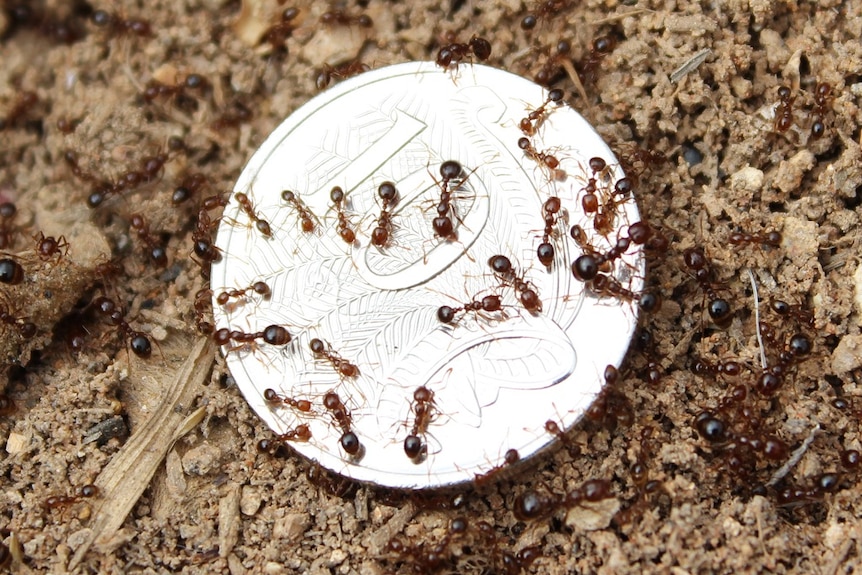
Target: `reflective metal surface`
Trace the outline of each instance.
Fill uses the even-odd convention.
[[[523,461],[556,440],[544,427],[549,419],[567,429],[576,423],[602,389],[604,366],[621,363],[636,325],[636,305],[615,298],[597,298],[572,276],[570,264],[583,251],[569,236],[570,225],[582,224],[596,249],[605,251],[616,241],[617,231],[600,238],[581,209],[581,196],[591,174],[587,160],[600,156],[610,165],[598,182],[604,191],[623,175],[609,149],[583,118],[567,106],[550,105],[548,117],[531,139],[536,149],[559,159],[558,174],[540,166],[519,147],[519,121],[545,101],[548,91],[522,78],[481,65],[462,65],[455,75],[428,63],[410,63],[372,71],[345,82],[311,100],[280,125],[250,160],[224,213],[216,242],[224,257],[212,267],[213,294],[265,280],[272,292],[268,299],[253,292],[214,308],[217,325],[253,334],[272,324],[286,326],[293,340],[283,347],[258,340],[225,346],[227,364],[250,405],[279,435],[306,424],[312,435],[307,442],[291,442],[297,451],[327,468],[354,479],[397,488],[432,488],[467,482],[504,465],[506,450],[516,449]],[[464,172],[449,185],[456,238],[437,237],[431,225],[441,198],[441,164],[450,159],[460,163]],[[544,234],[543,203],[551,194],[561,198],[563,209],[551,236],[556,255],[549,270],[537,260],[536,249]],[[398,201],[391,208],[391,238],[382,248],[372,244],[370,236],[383,210],[377,188],[388,180],[398,189]],[[614,276],[633,292],[642,288],[643,259],[634,249],[614,264]],[[460,307],[489,295],[501,296],[500,311],[460,311],[451,325],[437,319],[440,306]],[[338,234],[338,213],[329,197],[334,185],[345,190],[346,214],[357,236],[351,245]],[[354,378],[338,374],[332,362],[309,348],[313,338],[324,340],[325,349],[359,368]],[[518,282],[530,282],[541,299],[541,312],[529,313],[519,301]],[[271,237],[263,236],[237,200],[238,191],[248,196],[257,216],[271,225]],[[312,232],[302,231],[300,210],[281,196],[289,189],[313,215]],[[493,273],[487,261],[496,253],[509,257],[516,271],[505,277]],[[614,228],[639,220],[633,200],[620,204]],[[310,412],[263,398],[268,387],[287,399],[311,401]],[[426,454],[411,460],[405,453],[405,437],[416,434]],[[362,446],[356,456],[348,455],[339,440],[348,431],[355,433]],[[327,392],[334,392],[344,408],[334,411],[323,405]],[[413,394],[421,385],[433,393],[433,400],[416,402]]]

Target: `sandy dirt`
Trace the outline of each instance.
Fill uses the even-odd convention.
[[[4,250],[23,267],[24,281],[0,286],[4,407],[0,425],[0,531],[9,568],[22,573],[389,573],[849,573],[861,570],[859,459],[862,406],[862,272],[860,253],[862,2],[611,0],[534,4],[471,1],[392,3],[375,0],[340,7],[374,20],[371,28],[320,25],[327,3],[310,2],[272,44],[262,37],[284,9],[274,1],[118,2],[113,22],[98,28],[92,21],[96,3],[43,0],[28,21],[16,3],[6,0],[0,22],[0,201],[14,201],[19,212],[0,226],[14,244]],[[563,67],[548,64],[554,83],[640,175],[637,191],[644,218],[670,238],[668,250],[650,256],[648,284],[664,296],[662,310],[643,318],[644,333],[595,417],[570,430],[564,448],[514,475],[464,493],[417,498],[341,484],[289,453],[260,453],[256,443],[272,437],[231,383],[212,344],[196,332],[195,293],[206,284],[190,255],[201,198],[230,189],[250,154],[284,118],[315,94],[319,69],[359,58],[370,67],[434,57],[449,32],[462,41],[477,33],[493,44],[489,64],[532,78],[545,67],[562,39],[570,42],[569,68],[586,72],[581,93]],[[107,198],[97,209],[86,204],[97,180],[116,182],[158,153],[168,156],[153,178]],[[770,396],[757,391],[762,371],[749,269],[759,287],[767,362],[787,368]],[[195,72],[207,85],[146,102],[142,95],[151,79],[170,84]],[[683,256],[692,247],[702,247],[713,271],[712,295],[704,295]],[[168,266],[158,267],[144,254],[147,241],[132,226],[134,214],[144,214],[155,246],[166,241]],[[127,309],[119,329],[87,304],[102,295]],[[780,231],[781,245],[730,245],[731,232],[763,233]],[[730,302],[733,318],[726,330],[714,326],[704,308],[718,296]],[[41,258],[34,247],[39,234],[66,238],[69,253]],[[207,179],[186,203],[170,202],[176,186],[196,172]],[[532,520],[514,512],[526,493],[554,503]],[[153,356],[141,360],[125,345],[138,331],[150,334]],[[606,480],[609,497],[574,501],[587,480]],[[698,360],[712,365],[736,359],[742,374],[694,373]],[[802,358],[786,351],[796,333],[808,335],[814,349]],[[769,308],[776,297],[802,311],[781,317]],[[530,10],[538,23],[529,35],[519,25]],[[603,36],[614,42],[604,57],[593,46]],[[637,149],[652,151],[667,161],[640,161]],[[148,20],[151,34],[142,36],[133,19]],[[77,497],[91,483],[99,489],[95,497]],[[832,86],[829,97],[817,97],[820,82]],[[22,336],[25,322],[35,324],[36,336]],[[170,138],[182,138],[184,150],[170,149]],[[790,88],[782,105],[778,87]]]

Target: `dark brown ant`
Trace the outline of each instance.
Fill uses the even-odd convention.
[[[344,451],[354,458],[361,457],[363,447],[357,435],[352,429],[352,417],[350,412],[339,397],[337,393],[333,392],[327,392],[324,397],[324,407],[330,411],[337,424],[342,430],[342,435],[339,441]]]
[[[841,475],[834,472],[826,472],[816,476],[810,486],[806,488],[795,488],[789,487],[777,490],[776,497],[778,505],[784,507],[792,507],[817,502],[822,500],[826,494],[835,492],[841,487]]]
[[[286,50],[285,43],[287,39],[291,36],[295,26],[293,22],[299,14],[299,10],[293,7],[289,7],[283,11],[278,22],[267,29],[263,35],[262,40],[270,44],[274,51]]]
[[[171,157],[166,153],[160,153],[154,156],[148,156],[141,159],[139,170],[126,170],[116,181],[112,182],[97,177],[80,167],[77,154],[73,151],[67,150],[64,154],[64,160],[77,178],[94,186],[87,199],[88,207],[97,208],[109,198],[122,192],[135,189],[142,185],[150,183],[161,177],[164,165]]]
[[[385,247],[389,245],[392,232],[392,215],[390,210],[398,202],[398,192],[394,183],[385,180],[378,188],[378,195],[382,201],[381,212],[377,222],[377,226],[372,230],[371,237],[372,244],[379,247]]]
[[[271,325],[258,332],[248,333],[237,330],[231,330],[228,328],[220,328],[213,333],[213,338],[217,345],[222,346],[226,346],[232,342],[240,344],[229,349],[228,351],[237,351],[244,348],[246,344],[253,344],[259,339],[270,345],[277,346],[283,346],[289,343],[292,339],[290,334],[284,326],[275,325]]]
[[[780,232],[772,230],[768,232],[755,234],[739,231],[733,232],[727,237],[730,244],[739,246],[744,245],[758,244],[773,247],[780,247],[782,240],[782,236]]]
[[[279,395],[276,391],[270,388],[264,390],[263,396],[266,402],[272,404],[277,404],[288,405],[300,412],[305,413],[310,413],[312,410],[312,405],[311,401],[304,399],[297,400],[291,397],[283,396]]]
[[[0,258],[0,282],[9,285],[15,285],[19,284],[23,281],[25,276],[23,267],[13,259],[8,257]]]
[[[252,111],[242,102],[238,100],[233,100],[225,111],[214,121],[210,124],[210,128],[216,132],[221,132],[228,128],[234,128],[244,123],[248,122],[252,119],[253,115]]]
[[[32,322],[13,316],[5,306],[0,303],[0,323],[4,323],[15,329],[22,338],[27,339],[33,338],[37,332],[37,326]]]
[[[36,250],[39,256],[43,261],[47,261],[51,259],[55,256],[63,257],[68,254],[69,245],[64,236],[57,238],[50,236],[44,236],[44,233],[40,232],[38,237],[34,236],[36,243]]]
[[[460,312],[497,312],[502,310],[502,298],[498,295],[488,295],[464,304],[463,306],[454,308],[450,306],[440,306],[437,311],[437,317],[440,322],[450,324],[455,323],[456,319],[456,315]]]
[[[473,35],[467,44],[461,43],[453,42],[440,48],[436,57],[436,64],[442,68],[447,69],[457,69],[458,65],[472,54],[480,61],[485,61],[490,57],[492,49],[490,42],[483,38]]]
[[[815,328],[815,319],[812,313],[801,305],[797,304],[790,304],[782,300],[774,299],[770,303],[770,309],[778,315],[784,317],[792,317],[802,324],[811,328]]]
[[[462,178],[457,186],[452,183],[463,174],[463,169],[460,163],[454,160],[447,160],[440,165],[441,182],[437,182],[441,191],[440,200],[436,207],[437,216],[432,220],[432,227],[436,236],[443,238],[449,241],[457,241],[457,232],[454,227],[452,216],[458,218],[451,203],[452,197],[452,189],[461,186],[467,179]]]
[[[784,133],[788,131],[793,124],[793,105],[796,99],[792,94],[791,88],[787,86],[780,86],[777,91],[780,101],[775,110],[775,117],[773,127],[774,131],[780,133]]]
[[[598,72],[604,59],[613,51],[616,46],[616,40],[611,36],[601,36],[594,39],[589,54],[580,62],[579,71],[580,78],[583,83],[593,85],[597,81]]]
[[[349,27],[350,26],[358,26],[362,28],[369,28],[373,27],[373,21],[367,14],[351,15],[344,11],[339,9],[334,9],[323,13],[319,18],[320,23],[328,26],[332,26],[336,25]]]
[[[192,234],[193,244],[193,252],[199,259],[203,274],[207,271],[211,263],[219,260],[221,256],[220,250],[212,244],[211,233],[217,223],[212,220],[208,212],[214,209],[226,206],[227,202],[222,196],[214,195],[206,198],[202,201],[197,220],[196,227]]]
[[[326,64],[316,74],[315,84],[318,90],[322,90],[329,86],[332,79],[344,79],[361,74],[368,71],[371,67],[357,59],[334,66]]]
[[[540,19],[547,18],[552,18],[557,16],[569,7],[569,0],[539,0],[530,12],[525,15],[520,24],[521,29],[525,31],[530,31],[534,29]]]
[[[255,228],[265,237],[270,238],[272,237],[271,227],[268,221],[265,220],[258,215],[249,197],[244,192],[239,192],[235,194],[235,198],[242,211],[246,214],[253,223]]]
[[[145,359],[150,357],[152,352],[152,346],[149,338],[145,333],[133,330],[126,320],[124,310],[116,305],[114,301],[104,296],[100,296],[92,301],[91,306],[97,310],[100,314],[108,318],[111,323],[116,327],[119,335],[128,341],[128,344],[132,351],[137,356]]]
[[[173,99],[180,109],[193,111],[196,107],[196,102],[194,97],[189,94],[189,90],[193,90],[200,93],[207,89],[209,84],[205,78],[199,74],[193,73],[185,76],[182,81],[179,81],[174,84],[166,84],[153,79],[149,81],[141,96],[146,103],[151,103],[159,99]]]
[[[569,231],[572,236],[587,252],[577,258],[571,265],[573,276],[580,281],[592,281],[603,271],[607,272],[611,270],[611,264],[625,254],[633,242],[629,235],[621,235],[617,238],[617,242],[606,252],[598,252],[588,243],[584,243],[586,235],[580,227],[576,225]]]
[[[352,244],[355,240],[355,233],[351,225],[345,212],[345,195],[343,189],[338,186],[334,186],[330,193],[330,198],[333,203],[336,210],[338,222],[337,227],[339,235],[345,243]]]
[[[555,249],[551,241],[561,208],[561,203],[560,198],[551,195],[543,204],[542,211],[545,225],[543,231],[542,241],[537,248],[537,258],[546,268],[550,269],[555,256]]]
[[[29,114],[30,110],[34,108],[39,101],[37,94],[31,91],[20,91],[17,95],[15,101],[2,119],[0,117],[0,131],[10,128],[14,125],[18,124]]]
[[[712,320],[720,327],[724,328],[729,326],[733,316],[730,305],[725,299],[718,297],[714,283],[714,274],[709,262],[701,248],[695,247],[684,250],[683,259],[685,265],[694,275],[701,289],[709,300],[707,310]]]
[[[16,233],[16,228],[14,224],[14,220],[17,214],[17,208],[15,204],[11,202],[0,203],[0,250],[8,249],[14,246]]]
[[[521,119],[519,123],[519,127],[524,134],[529,137],[534,136],[547,118],[549,114],[547,108],[552,102],[557,105],[560,105],[564,96],[563,90],[555,88],[549,91],[546,99],[542,105],[535,110],[529,112],[527,116]]]
[[[526,156],[535,162],[541,167],[548,169],[553,179],[560,180],[565,180],[566,174],[564,170],[558,169],[560,162],[554,155],[536,150],[529,138],[525,137],[521,137],[518,141],[518,147],[523,151]]]
[[[284,190],[281,194],[282,199],[294,208],[297,213],[302,231],[306,233],[310,233],[314,231],[316,226],[315,222],[316,218],[302,200],[298,196],[294,191]]]
[[[731,377],[735,377],[741,374],[742,370],[742,366],[738,361],[732,360],[725,360],[714,363],[712,363],[702,358],[695,361],[692,369],[695,374],[702,375],[725,375]]]
[[[358,367],[347,360],[342,358],[332,350],[329,344],[318,338],[314,338],[309,341],[309,346],[312,352],[318,357],[326,359],[341,376],[353,378],[357,377],[360,373]]]
[[[812,347],[812,343],[809,337],[801,333],[794,333],[779,354],[777,364],[764,368],[754,385],[754,389],[763,395],[768,396],[774,395],[783,384],[785,376],[790,367],[797,363],[810,354]]]
[[[91,498],[97,496],[100,490],[95,485],[89,484],[79,488],[77,495],[71,496],[51,496],[46,499],[44,503],[45,508],[50,509],[55,509],[61,507],[67,506],[80,501],[85,498]]]
[[[416,463],[421,462],[427,455],[427,444],[424,438],[430,424],[439,414],[438,410],[434,401],[434,392],[424,386],[420,386],[414,391],[410,409],[414,415],[414,422],[409,435],[405,438],[403,446],[405,454]]]
[[[152,35],[152,28],[150,24],[147,20],[136,18],[126,19],[104,10],[95,10],[91,16],[91,20],[94,25],[105,30],[111,36],[117,37],[127,35],[132,35],[140,37],[146,37]]]
[[[832,86],[824,82],[820,82],[815,85],[814,96],[815,107],[813,112],[814,118],[811,127],[811,137],[814,139],[820,139],[825,133],[826,128],[825,123],[825,118],[832,96]]]
[[[270,287],[263,281],[258,281],[249,286],[241,289],[231,289],[220,292],[216,297],[216,302],[220,305],[226,305],[231,298],[248,297],[248,292],[252,291],[260,296],[265,300],[269,299],[271,295]]]
[[[565,40],[560,40],[557,44],[554,53],[549,55],[540,69],[534,76],[534,81],[541,86],[549,86],[561,78],[565,72],[567,68],[574,69],[570,59],[571,45],[569,41]]]
[[[488,263],[492,270],[496,275],[504,284],[511,285],[514,289],[525,309],[534,314],[538,313],[542,311],[542,303],[535,288],[532,283],[525,280],[523,275],[518,275],[515,270],[509,258],[503,255],[495,255],[488,259]]]
[[[639,183],[640,179],[646,171],[651,171],[665,163],[668,158],[662,153],[652,149],[645,149],[641,148],[635,144],[631,143],[617,154],[622,171],[630,178],[636,187]]]
[[[194,195],[197,194],[209,184],[208,180],[206,176],[200,173],[191,173],[186,175],[173,191],[172,196],[172,204],[177,205],[184,203]]]
[[[145,217],[141,214],[135,213],[130,216],[130,226],[136,233],[140,241],[145,244],[147,257],[156,265],[160,267],[165,267],[168,263],[167,251],[161,241],[153,236],[150,232],[149,225]]]

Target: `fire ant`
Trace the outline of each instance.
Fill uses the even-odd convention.
[[[136,233],[139,239],[145,244],[148,256],[153,263],[159,267],[163,267],[167,266],[168,260],[166,250],[161,241],[157,240],[150,232],[149,225],[145,217],[141,214],[136,213],[131,215],[130,220],[130,226]]]
[[[36,250],[39,256],[43,261],[47,261],[56,256],[62,257],[68,254],[69,245],[64,236],[57,238],[50,236],[46,236],[41,232],[39,232],[39,237],[33,236],[36,243]]]
[[[442,177],[442,181],[437,183],[441,189],[440,200],[436,208],[437,215],[432,222],[432,227],[436,236],[441,237],[449,241],[457,241],[457,235],[450,213],[457,218],[455,211],[451,203],[452,197],[452,188],[461,186],[466,181],[466,177],[461,180],[457,186],[451,185],[454,180],[460,177],[463,173],[463,169],[460,163],[454,160],[447,160],[442,163],[440,167],[440,173]]]
[[[345,243],[352,244],[355,240],[355,233],[351,226],[344,209],[345,205],[345,195],[343,189],[338,186],[334,186],[330,193],[330,198],[333,203],[336,210],[338,222],[337,227],[339,235]]]
[[[459,64],[471,54],[481,61],[485,61],[490,57],[492,49],[490,42],[483,38],[473,35],[467,44],[461,43],[453,42],[440,48],[436,58],[436,64],[442,68],[446,69],[457,68]]]
[[[480,475],[475,475],[473,482],[476,487],[482,487],[488,484],[503,472],[504,469],[512,467],[520,461],[520,453],[515,449],[508,449],[505,453],[501,464],[493,467]]]
[[[811,138],[818,139],[824,135],[826,127],[824,118],[828,110],[827,109],[832,97],[832,87],[829,83],[820,82],[815,86],[814,95],[815,104],[814,115],[814,119],[811,126]]]
[[[185,176],[181,182],[177,185],[172,194],[172,204],[177,205],[184,203],[193,195],[199,193],[202,189],[208,185],[208,180],[206,176],[200,173],[192,173]]]
[[[194,98],[188,94],[188,90],[204,91],[209,85],[206,79],[199,74],[193,73],[185,76],[183,80],[174,84],[166,84],[153,79],[149,81],[144,91],[141,96],[146,103],[151,103],[158,99],[164,99],[173,98],[179,108],[186,110],[193,110],[196,104]]]
[[[547,108],[552,102],[558,105],[560,105],[564,96],[563,90],[556,88],[549,91],[546,99],[540,107],[535,110],[529,112],[527,116],[521,119],[519,123],[519,127],[524,134],[529,137],[534,136],[547,118],[549,114]]]
[[[420,386],[414,391],[410,409],[414,415],[414,422],[410,434],[404,439],[404,453],[415,463],[420,463],[427,455],[427,444],[424,439],[430,423],[440,414],[434,401],[434,392],[424,386]]]
[[[145,359],[151,357],[152,346],[148,336],[142,332],[133,330],[126,320],[124,310],[116,305],[114,301],[104,296],[100,296],[93,300],[91,304],[101,315],[108,317],[110,322],[116,327],[119,335],[127,340],[130,348],[135,355]]]
[[[559,40],[554,53],[549,55],[544,63],[534,77],[534,81],[538,84],[544,86],[549,86],[559,79],[563,74],[565,69],[566,73],[570,67],[574,76],[574,68],[569,57],[571,49],[571,44],[566,40]]]
[[[774,299],[770,303],[770,308],[778,315],[784,317],[792,317],[802,324],[806,325],[811,328],[815,328],[815,319],[812,313],[801,305],[797,304],[790,304],[782,300]]]
[[[285,189],[281,194],[282,199],[293,207],[297,212],[301,228],[303,232],[308,233],[313,232],[315,228],[315,217],[307,207],[298,197],[296,193]]]
[[[537,151],[528,137],[521,137],[518,141],[518,146],[524,153],[527,157],[534,161],[542,167],[549,169],[554,179],[561,180],[565,179],[565,171],[558,169],[560,162],[556,157],[548,153]]]
[[[218,207],[223,207],[228,203],[225,199],[217,195],[206,197],[202,202],[197,219],[196,227],[192,234],[193,244],[193,253],[201,260],[199,264],[202,268],[202,274],[206,274],[210,264],[220,259],[221,255],[219,249],[212,244],[211,237],[211,232],[215,225],[209,215],[209,211]]]
[[[520,24],[521,29],[525,31],[530,31],[535,28],[540,18],[546,18],[558,16],[564,10],[568,9],[570,3],[566,0],[540,0],[534,7],[531,12],[525,15]]]
[[[31,91],[20,91],[17,95],[14,103],[3,118],[0,118],[0,131],[4,130],[20,122],[39,101],[37,94]]]
[[[607,296],[631,303],[637,303],[640,309],[648,313],[656,311],[661,307],[661,297],[657,294],[648,290],[638,293],[626,288],[613,276],[603,273],[598,273],[588,284],[591,290],[598,295]]]
[[[16,285],[21,283],[24,279],[24,270],[22,266],[13,259],[8,257],[0,259],[0,282],[9,285]]]
[[[526,310],[534,314],[538,313],[542,311],[542,303],[532,283],[525,280],[523,276],[517,274],[509,258],[503,255],[494,255],[489,258],[488,263],[492,270],[500,280],[509,285],[513,286],[522,304]]]
[[[370,69],[368,65],[357,59],[334,66],[324,64],[323,68],[317,72],[315,83],[318,90],[322,90],[329,86],[332,79],[344,79],[364,73]]]
[[[300,424],[294,428],[288,429],[285,433],[275,436],[279,444],[274,444],[271,439],[263,439],[258,442],[257,447],[260,452],[267,453],[275,455],[283,443],[288,441],[307,442],[312,438],[312,433],[310,427],[306,424]]]
[[[263,35],[263,39],[270,44],[273,50],[285,50],[285,41],[291,36],[294,29],[293,21],[299,14],[299,10],[293,7],[289,7],[282,12],[279,22],[268,28]]]
[[[216,297],[216,302],[220,305],[226,305],[231,298],[247,297],[250,290],[262,297],[262,299],[268,299],[271,295],[270,287],[263,281],[258,281],[249,286],[241,289],[232,289],[220,292]]]
[[[270,345],[279,346],[283,346],[289,343],[292,339],[290,334],[284,326],[275,325],[271,325],[258,332],[246,333],[239,330],[231,330],[228,328],[220,328],[214,332],[213,338],[217,345],[222,346],[226,346],[232,341],[240,345],[232,347],[227,351],[235,351],[243,348],[245,344],[253,344],[258,338]]]
[[[377,222],[377,226],[372,230],[371,237],[372,244],[379,247],[383,247],[388,246],[392,232],[392,216],[390,209],[398,202],[398,192],[393,182],[385,181],[378,188],[378,195],[382,201],[381,212]]]
[[[196,292],[193,307],[196,319],[196,327],[199,333],[207,335],[212,334],[214,330],[214,326],[206,320],[207,312],[211,312],[211,302],[212,290],[208,288],[202,288]]]
[[[264,390],[263,396],[266,402],[272,404],[279,404],[288,405],[300,412],[305,413],[310,413],[312,410],[312,405],[311,401],[304,399],[297,400],[291,397],[283,396],[279,395],[274,389],[268,388]]]
[[[701,289],[709,300],[707,310],[713,321],[720,327],[724,328],[729,326],[733,316],[730,305],[725,299],[718,297],[713,282],[714,274],[709,262],[701,248],[693,247],[685,250],[683,254],[683,261],[686,267],[692,271]]]
[[[250,121],[253,116],[252,111],[244,104],[238,100],[233,100],[225,111],[214,121],[210,125],[211,129],[216,132],[220,132],[227,128],[236,127],[243,123]]]
[[[803,358],[810,354],[812,347],[811,341],[805,334],[797,333],[791,336],[779,354],[777,364],[763,369],[754,385],[754,389],[763,395],[770,396],[777,392],[784,382],[784,377],[791,366],[797,363]]]
[[[235,194],[235,198],[240,208],[249,218],[254,224],[254,226],[264,237],[271,238],[272,234],[271,227],[268,221],[264,220],[257,214],[249,197],[244,192],[239,192]]]
[[[94,25],[105,30],[111,35],[115,36],[128,35],[133,35],[141,37],[151,36],[152,30],[150,23],[146,20],[142,19],[125,19],[104,10],[95,10],[91,16],[91,20]]]
[[[309,347],[316,357],[320,357],[328,360],[333,367],[341,376],[353,378],[357,377],[360,373],[357,366],[340,357],[337,353],[333,352],[329,344],[318,338],[312,338],[309,343]]]
[[[77,495],[69,496],[51,496],[46,499],[44,503],[45,508],[50,509],[54,509],[72,504],[80,501],[85,498],[91,498],[97,496],[100,490],[95,485],[89,484],[79,488]]]
[[[713,363],[701,358],[694,363],[692,370],[695,374],[702,375],[725,375],[731,377],[735,377],[739,375],[742,370],[741,364],[734,360],[726,360],[715,363]]]
[[[550,270],[552,264],[555,256],[555,249],[550,240],[557,222],[561,208],[560,198],[551,195],[543,204],[542,210],[545,226],[543,232],[542,241],[537,248],[537,257],[542,264]]]
[[[330,411],[337,424],[342,430],[342,434],[339,441],[344,451],[354,458],[358,458],[362,456],[363,447],[357,435],[352,429],[352,417],[350,412],[339,397],[337,393],[331,391],[326,393],[324,397],[324,407]]]
[[[502,298],[498,295],[492,294],[464,304],[460,307],[440,306],[437,311],[437,317],[440,322],[448,324],[452,324],[456,321],[455,317],[457,313],[470,311],[477,312],[483,311],[486,312],[496,312],[502,310]]]
[[[780,101],[775,110],[775,118],[773,128],[775,132],[784,133],[788,131],[793,124],[793,104],[797,97],[792,95],[791,87],[786,86],[780,86],[777,91]]]
[[[14,220],[17,214],[17,208],[15,204],[11,202],[4,202],[0,204],[0,250],[4,250],[12,247],[15,242],[15,233]]]
[[[16,329],[20,336],[25,339],[31,339],[37,334],[37,326],[33,323],[29,321],[24,321],[24,319],[13,316],[5,306],[0,303],[0,322],[4,323]]]
[[[822,500],[826,494],[835,492],[841,487],[841,475],[834,472],[826,472],[816,476],[810,486],[806,488],[795,488],[789,487],[778,490],[776,497],[779,506],[788,507],[812,503]]]
[[[597,73],[605,57],[612,52],[616,46],[616,40],[611,36],[601,36],[594,39],[590,52],[580,63],[580,77],[584,84],[595,84],[597,77]]]
[[[576,225],[571,228],[570,233],[573,238],[587,252],[577,258],[571,265],[573,276],[580,281],[591,281],[602,271],[609,271],[612,263],[624,255],[633,242],[629,235],[621,235],[617,238],[617,242],[607,251],[603,253],[596,251],[586,240],[586,235],[580,226]]]
[[[728,238],[729,243],[738,246],[744,245],[759,244],[772,247],[780,247],[782,240],[782,236],[780,232],[774,230],[764,233],[754,234],[740,231],[732,232]]]
[[[367,14],[361,14],[356,16],[351,15],[344,11],[339,9],[334,9],[323,13],[319,18],[320,23],[329,26],[339,25],[340,26],[358,26],[362,28],[371,28],[373,25],[373,21]]]

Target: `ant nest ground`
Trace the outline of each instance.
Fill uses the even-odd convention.
[[[296,8],[270,1],[115,3],[108,10],[87,1],[63,2],[4,3],[0,15],[0,353],[3,363],[0,432],[7,453],[0,464],[0,563],[20,572],[479,573],[851,572],[860,568],[860,467],[862,270],[859,266],[862,174],[860,167],[858,4],[796,3],[791,11],[755,0],[711,9],[658,1],[399,4],[369,0],[345,7],[316,2]],[[639,336],[620,369],[605,371],[606,389],[581,423],[565,433],[550,420],[544,432],[558,437],[559,450],[523,468],[505,469],[463,491],[421,495],[357,486],[309,465],[270,433],[241,397],[215,348],[226,341],[265,346],[284,341],[283,332],[220,334],[212,325],[205,273],[219,255],[212,238],[227,196],[244,164],[271,131],[321,87],[376,67],[408,60],[437,61],[454,82],[481,61],[554,87],[599,130],[621,162],[645,223],[666,241],[649,241],[639,227],[599,245],[582,244],[574,275],[610,305],[636,305],[623,286],[598,278],[627,240],[649,248]],[[534,103],[525,104],[523,153],[554,177],[553,152],[532,143]],[[226,298],[266,296],[252,285]],[[337,424],[348,427],[343,408],[331,401]],[[613,212],[614,195],[594,199]],[[320,358],[339,357],[323,344]],[[410,409],[431,403],[421,396]]]

